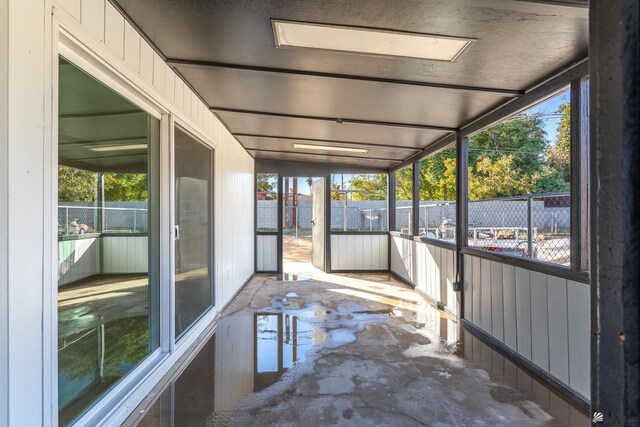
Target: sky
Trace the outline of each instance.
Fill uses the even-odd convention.
[[[569,101],[569,91],[567,90],[525,111],[525,113],[542,113],[543,127],[546,133],[547,137],[551,144],[555,144],[557,137],[557,127],[560,121],[561,117],[560,115],[554,114],[558,109],[560,105],[568,101]]]
[[[543,128],[546,134],[546,138],[551,144],[555,144],[557,137],[557,128],[561,118],[559,114],[555,114],[561,104],[569,101],[569,91],[567,90],[543,102],[528,109],[524,113],[542,113]],[[305,178],[300,178],[298,182],[298,192],[302,194],[310,194],[310,189]],[[345,175],[345,180],[347,180],[350,175]]]

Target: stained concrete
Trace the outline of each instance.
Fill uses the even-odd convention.
[[[385,425],[402,426],[589,425],[587,416],[486,346],[482,347],[466,332],[459,337],[457,324],[410,289],[387,275],[329,275],[315,272],[308,280],[293,281],[277,276],[257,276],[232,301],[219,318],[216,332],[184,374],[198,381],[177,382],[163,392],[157,402],[142,419],[140,425],[164,425],[169,418],[177,425],[271,426],[344,425],[369,426]],[[166,392],[173,393],[173,401],[182,401],[186,392],[193,410],[177,406],[160,411],[161,401],[170,402]],[[476,364],[474,351],[485,357]],[[460,343],[466,339],[470,345],[463,351]],[[446,340],[434,333],[445,330]],[[207,391],[195,396],[195,389]]]

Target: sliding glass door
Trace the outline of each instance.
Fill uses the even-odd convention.
[[[59,59],[58,208],[58,391],[59,425],[64,426],[73,422],[150,354],[160,347],[159,218],[159,147],[160,121],[63,58]]]
[[[213,154],[212,150],[178,127],[176,127],[174,156],[175,164],[175,249],[175,333],[177,337],[190,327],[206,310],[213,306],[212,255],[212,194]]]

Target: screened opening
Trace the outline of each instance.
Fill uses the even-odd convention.
[[[356,232],[388,231],[388,178],[387,174],[334,174],[331,178],[331,231]]]
[[[396,221],[395,230],[404,234],[413,235],[413,190],[414,186],[413,165],[410,165],[395,172],[396,184],[396,213],[395,217]]]
[[[419,210],[419,236],[455,243],[456,217],[456,147],[451,147],[430,156],[419,162],[419,181],[420,185],[419,192],[420,197]]]
[[[278,187],[277,189],[278,179],[277,173],[258,173],[256,182],[257,214],[257,230],[260,232],[277,232],[278,228],[277,219]]]
[[[566,266],[570,265],[571,177],[571,108],[569,90],[566,90],[474,136],[469,139],[469,201],[468,213],[469,246],[501,254]]]

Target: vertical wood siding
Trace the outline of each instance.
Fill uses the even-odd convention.
[[[257,246],[256,250],[257,260],[257,272],[269,272],[276,271],[278,267],[277,248],[277,244],[278,236],[272,235],[257,235]]]
[[[385,235],[368,235],[364,234],[350,235],[337,234],[331,236],[331,267],[333,271],[370,270],[388,270],[388,242],[389,236]]]
[[[589,285],[472,256],[464,255],[465,272],[464,297],[466,302],[464,317],[580,394],[588,400],[590,395],[590,336]]]

